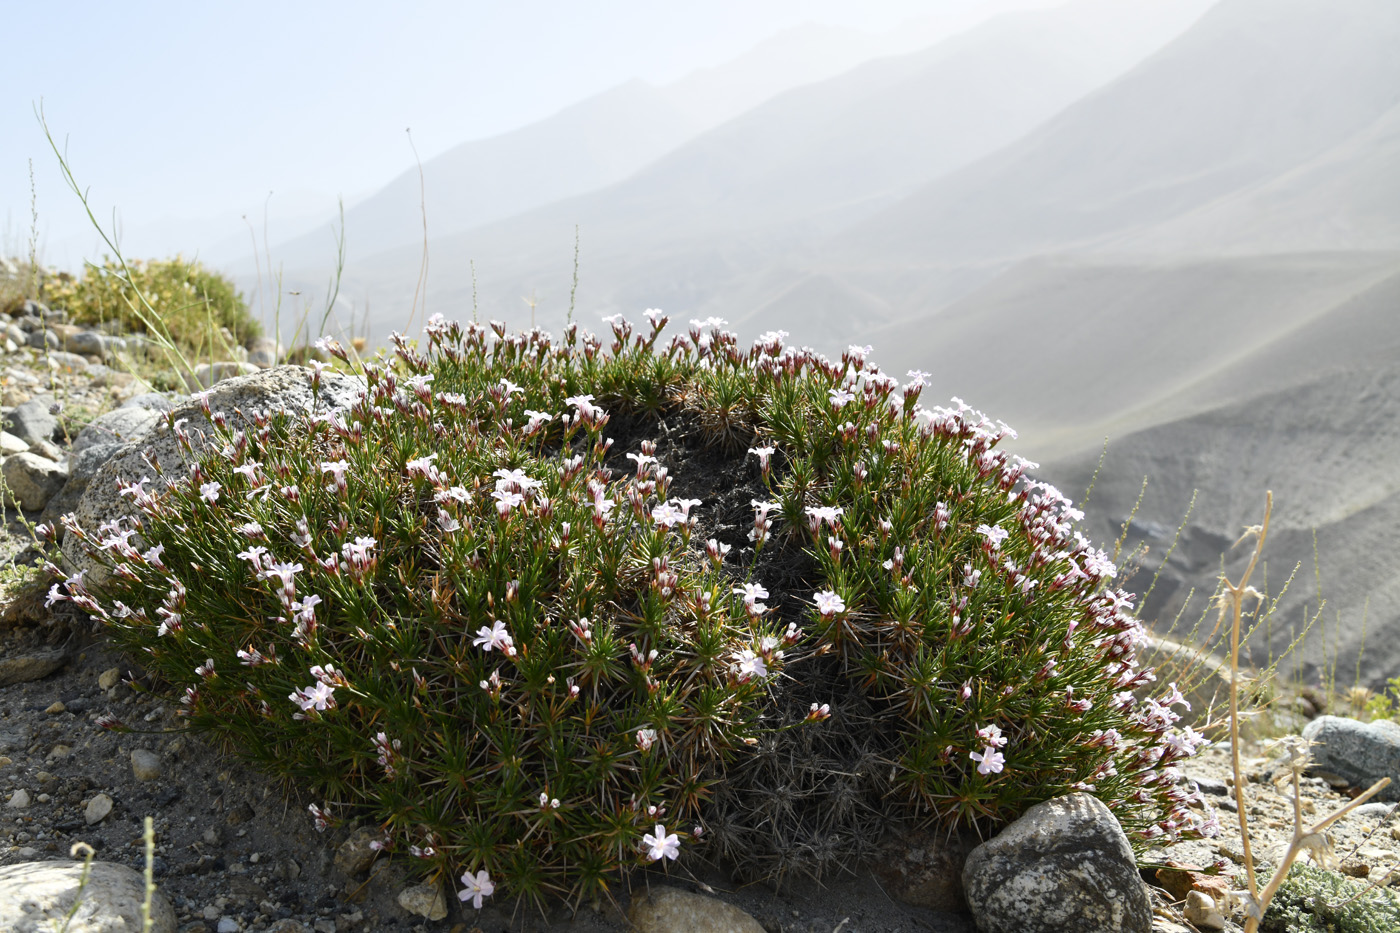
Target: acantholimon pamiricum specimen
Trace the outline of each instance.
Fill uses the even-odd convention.
[[[768,334],[747,350],[714,319],[662,343],[665,316],[651,311],[642,332],[614,316],[610,343],[572,327],[562,339],[430,321],[423,349],[398,336],[394,355],[362,365],[366,393],[350,410],[289,414],[209,412],[219,437],[202,451],[191,439],[189,470],[124,486],[139,516],[91,531],[66,525],[115,569],[111,583],[94,596],[74,577],[51,594],[83,605],[179,693],[191,727],[211,731],[259,766],[317,794],[314,815],[357,814],[382,826],[381,848],[461,881],[460,896],[478,906],[490,895],[597,897],[622,870],[711,848],[751,875],[845,863],[859,847],[851,835],[891,816],[992,829],[1040,801],[1076,789],[1100,795],[1138,841],[1210,831],[1169,768],[1201,741],[1175,728],[1174,695],[1137,700],[1151,674],[1137,669],[1130,596],[1110,588],[1113,566],[1075,532],[1071,505],[996,447],[1008,432],[966,408],[921,408],[919,375],[902,387],[853,351],[834,362]],[[795,795],[774,794],[773,749],[800,734],[862,767],[832,782],[815,756]],[[673,456],[679,424],[745,503],[741,529],[688,491],[697,468]],[[724,398],[723,418],[704,409]]]

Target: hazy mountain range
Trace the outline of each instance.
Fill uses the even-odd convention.
[[[662,306],[675,317],[720,314],[747,337],[774,327],[828,352],[851,342],[875,345],[875,359],[897,375],[912,367],[932,372],[933,399],[957,395],[1022,429],[1018,450],[1045,462],[1040,474],[1081,495],[1111,438],[1088,512],[1095,535],[1113,540],[1151,477],[1128,537],[1165,554],[1193,494],[1198,498],[1145,615],[1174,617],[1191,588],[1212,588],[1222,552],[1258,514],[1266,487],[1278,496],[1270,554],[1270,589],[1300,560],[1306,571],[1278,607],[1275,647],[1317,597],[1313,538],[1329,624],[1327,653],[1353,672],[1364,613],[1371,631],[1362,672],[1370,682],[1400,673],[1400,471],[1400,135],[1400,4],[1387,0],[1079,0],[1054,9],[1005,14],[943,42],[905,54],[823,53],[829,71],[793,69],[789,86],[731,83],[728,103],[699,109],[678,90],[626,85],[515,134],[466,145],[425,166],[430,234],[426,310],[480,316],[524,324],[560,325],[569,309],[576,224],[581,242],[577,318]],[[378,338],[405,321],[419,275],[422,232],[415,171],[388,186],[346,218],[352,254],[342,290]],[[329,251],[324,237],[278,248],[289,288],[323,286]],[[1323,657],[1317,637],[1299,655],[1311,672]],[[709,97],[704,74],[688,85],[691,101]],[[804,41],[842,46],[839,34],[814,34]]]

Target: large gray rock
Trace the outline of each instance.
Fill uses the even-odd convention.
[[[210,411],[226,413],[232,425],[238,422],[235,412],[274,411],[308,412],[316,404],[322,410],[346,409],[355,403],[364,391],[364,379],[327,372],[323,374],[319,391],[314,396],[310,383],[311,370],[297,366],[283,366],[220,382],[208,393]],[[123,445],[92,477],[73,512],[80,526],[92,533],[106,521],[129,518],[137,513],[129,499],[119,496],[118,479],[133,482],[145,478],[157,480],[143,455],[147,450],[166,475],[184,475],[187,471],[186,453],[163,419],[145,435]],[[198,451],[217,438],[198,401],[186,398],[169,413],[174,422],[187,421],[183,426]],[[62,554],[73,569],[87,570],[86,583],[99,587],[108,577],[106,570],[90,558],[74,537],[65,535]],[[152,493],[158,491],[159,485],[153,482],[145,488]]]
[[[130,441],[145,435],[162,418],[159,413],[146,408],[136,407],[131,408],[123,407],[99,416],[82,429],[71,445],[70,455],[76,455],[93,446]]]
[[[142,908],[145,898],[145,880],[139,872],[125,866],[104,862],[93,862],[85,885],[80,889],[83,867],[81,862],[46,861],[21,863],[0,867],[0,929],[13,933],[47,933],[62,929],[72,933],[139,933],[142,929]],[[158,891],[153,894],[151,904],[152,933],[175,933],[177,916],[167,898]],[[70,920],[64,921],[77,902],[77,908]]]
[[[1117,820],[1102,802],[1088,794],[1074,794],[1037,804],[994,838],[973,850],[963,869],[963,881],[969,906],[979,930],[988,933],[1149,933],[1153,924],[1149,897],[1135,864],[1132,850]]]
[[[1364,788],[1383,777],[1389,777],[1392,782],[1373,799],[1393,802],[1400,801],[1400,726],[1388,720],[1377,720],[1369,724],[1342,717],[1320,716],[1305,727],[1302,736],[1315,744],[1311,749],[1313,769],[1338,775],[1354,786]]]
[[[238,361],[225,361],[200,364],[194,368],[193,373],[184,375],[184,381],[191,392],[207,389],[217,383],[242,375],[254,374],[260,371],[260,367],[250,363]]]
[[[633,899],[627,916],[637,933],[672,933],[677,930],[692,933],[763,933],[764,927],[743,910],[712,897],[662,885],[652,885],[641,895]]]
[[[122,448],[123,443],[107,443],[88,447],[75,455],[70,454],[68,458],[68,479],[59,493],[51,498],[43,509],[41,521],[57,524],[62,516],[74,511],[93,476]]]
[[[33,452],[24,452],[6,458],[0,468],[5,484],[4,502],[7,507],[18,504],[21,509],[28,511],[42,510],[48,502],[62,490],[68,479],[67,466]]]
[[[59,426],[57,418],[49,412],[54,400],[51,396],[41,396],[19,405],[5,418],[4,429],[31,446],[41,440],[53,441],[57,434]]]
[[[119,408],[124,409],[139,408],[159,412],[171,411],[176,405],[168,395],[155,392],[146,392],[132,397],[124,402]],[[186,401],[182,397],[179,401]]]

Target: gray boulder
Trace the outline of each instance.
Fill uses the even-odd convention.
[[[1352,719],[1333,716],[1320,716],[1305,727],[1302,736],[1315,744],[1311,749],[1314,770],[1335,774],[1355,787],[1366,788],[1382,777],[1390,777],[1392,782],[1373,799],[1392,802],[1400,800],[1400,724],[1385,720],[1363,723]]]
[[[14,933],[47,933],[64,928],[70,933],[139,933],[142,929],[142,907],[146,896],[144,879],[140,873],[126,866],[98,861],[92,863],[86,883],[80,892],[83,864],[71,861],[22,862],[0,867],[0,929]],[[177,926],[176,915],[167,898],[157,890],[151,901],[152,933],[175,933]],[[77,907],[70,920],[65,920],[76,903]]]
[[[973,850],[964,867],[963,879],[967,900],[979,931],[990,933],[1149,933],[1153,924],[1148,892],[1137,870],[1130,845],[1115,817],[1101,801],[1087,794],[1074,794],[1037,804],[994,838]]]
[[[133,396],[120,406],[121,409],[137,408],[146,409],[157,412],[171,411],[176,404],[166,395],[154,392],[149,392]]]
[[[64,342],[64,349],[74,353],[102,358],[107,352],[106,338],[101,334],[90,331],[78,331],[67,336]]]
[[[242,375],[250,375],[260,371],[259,367],[251,363],[234,361],[217,362],[201,364],[195,367],[192,374],[184,374],[184,381],[191,392],[207,389],[217,383]]]
[[[322,410],[346,409],[357,402],[364,390],[364,379],[324,372],[319,391],[312,394],[309,369],[296,366],[283,366],[220,382],[208,393],[210,411],[226,413],[231,425],[239,423],[235,412],[274,411],[308,412],[315,405]],[[130,500],[119,495],[118,480],[133,482],[145,477],[153,481],[158,479],[145,457],[147,451],[165,475],[183,475],[188,471],[185,451],[162,418],[148,433],[125,444],[93,474],[73,511],[79,525],[91,533],[107,521],[129,518],[137,513]],[[177,423],[181,421],[197,451],[211,444],[218,438],[197,400],[183,399],[169,415]],[[86,582],[97,587],[107,578],[107,571],[89,557],[77,540],[65,535],[62,554],[73,569],[87,570]],[[158,491],[159,483],[152,482],[145,488],[152,493]]]
[[[102,415],[90,422],[73,441],[70,454],[77,455],[91,447],[127,441],[143,436],[161,419],[161,414],[146,408],[135,407],[131,408],[123,407]]]
[[[5,418],[4,429],[31,446],[42,440],[53,441],[59,428],[58,420],[49,410],[54,401],[51,396],[42,396],[19,405]]]
[[[279,342],[271,338],[264,337],[254,340],[248,352],[247,362],[262,368],[270,368],[277,365],[286,353]]]
[[[67,653],[59,649],[39,649],[16,655],[0,657],[0,687],[39,680],[64,666],[68,660]]]
[[[87,447],[75,455],[70,455],[68,459],[68,479],[60,492],[51,498],[44,508],[40,521],[52,523],[56,526],[63,515],[73,512],[77,507],[89,483],[98,470],[123,447],[120,441]]]
[[[4,503],[7,507],[17,505],[25,511],[41,511],[48,502],[62,490],[68,479],[67,466],[33,452],[24,452],[8,457],[0,466],[5,485]]]

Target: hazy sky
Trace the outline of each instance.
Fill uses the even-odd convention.
[[[659,3],[643,0],[381,3],[341,0],[220,3],[44,2],[11,4],[4,15],[6,50],[0,65],[0,252],[27,252],[31,230],[31,158],[42,257],[68,267],[101,252],[76,199],[65,187],[34,113],[38,103],[100,218],[109,224],[116,209],[128,245],[140,253],[143,231],[185,220],[193,231],[221,223],[237,233],[242,213],[260,219],[269,192],[274,242],[300,219],[372,192],[413,163],[405,127],[425,159],[465,140],[493,135],[540,119],[568,104],[634,77],[665,84],[697,68],[721,64],[784,28],[812,21],[882,33],[916,17],[949,16],[967,22],[1000,8],[1054,5],[1052,0],[713,0]]]

